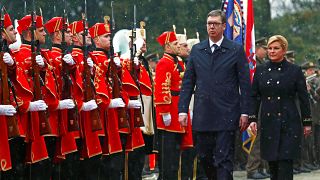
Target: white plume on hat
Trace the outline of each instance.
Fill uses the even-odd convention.
[[[180,45],[181,44],[187,43],[187,36],[184,34],[176,34],[176,37]]]
[[[196,36],[197,34],[197,38],[192,39],[188,39],[187,41],[188,47],[189,49],[193,49],[191,48],[196,44],[200,43],[199,34],[197,31]]]

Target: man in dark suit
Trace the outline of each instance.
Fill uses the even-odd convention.
[[[224,38],[223,33],[226,26],[226,18],[225,13],[219,10],[212,10],[207,17],[207,30],[209,38],[201,42],[193,47],[190,55],[188,61],[187,69],[185,73],[180,94],[179,109],[179,120],[182,125],[187,125],[187,114],[191,97],[195,86],[194,101],[194,113],[192,124],[193,130],[197,132],[197,142],[196,147],[198,155],[207,175],[208,179],[233,179],[233,169],[234,147],[235,132],[240,126],[240,131],[244,131],[247,127],[248,123],[248,102],[250,91],[250,87],[249,68],[244,51],[242,46],[230,40]]]

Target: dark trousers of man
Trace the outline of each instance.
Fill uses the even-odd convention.
[[[272,180],[293,180],[293,160],[281,160],[277,161],[270,161],[268,162],[269,164],[271,179]]]
[[[125,153],[124,152],[120,152],[118,153],[112,154],[107,156],[103,156],[101,162],[100,168],[100,172],[99,179],[102,180],[111,180],[115,179],[119,180],[122,179],[123,174],[122,173],[124,166],[125,157]]]
[[[235,151],[234,166],[234,170],[245,170],[246,167],[245,167],[247,163],[248,157],[247,153],[243,150],[242,145],[242,133],[239,132],[241,131],[236,131],[235,143]]]
[[[196,148],[195,147],[197,142],[196,139],[196,132],[193,132],[193,140],[194,146],[193,148],[189,148],[181,152],[181,180],[191,180],[195,178],[195,179],[200,180],[207,179],[202,167],[200,164],[200,160],[197,156]]]
[[[141,148],[134,149],[134,151],[130,152],[127,154],[128,158],[128,179],[131,180],[140,180],[142,177],[142,171],[144,166],[145,158],[145,151],[144,147],[139,147]]]
[[[235,131],[215,131],[213,132],[197,132],[197,143],[196,148],[202,165],[209,180],[233,180],[233,165],[234,151],[235,135]]]
[[[48,162],[49,162],[46,169],[46,175],[45,179],[51,179],[49,178],[55,179],[59,179],[60,173],[58,166],[58,164],[54,164],[53,161],[55,154],[56,149],[57,137],[47,136],[46,138],[45,136],[45,141],[48,154],[49,157]]]
[[[320,125],[316,124],[314,126],[314,132],[315,148],[315,161],[319,167],[320,165]]]
[[[125,159],[125,148],[127,140],[127,134],[120,134],[121,143],[123,148],[123,151],[105,156],[102,156],[102,158],[100,162],[99,173],[99,180],[119,180],[124,179],[124,175]],[[105,141],[101,141],[101,138],[100,141],[102,143]],[[103,146],[103,144],[100,145]]]
[[[180,152],[181,134],[177,133],[169,132],[161,130],[159,130],[160,149],[159,150],[159,180],[174,180],[178,179],[178,175],[179,163]]]
[[[18,137],[17,138],[11,139],[9,142],[11,157],[12,169],[4,172],[0,172],[2,173],[0,179],[3,180],[22,180],[26,178],[25,171],[25,165],[26,149],[26,145],[24,141],[24,138]]]

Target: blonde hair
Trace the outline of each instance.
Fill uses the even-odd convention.
[[[275,35],[271,37],[270,37],[267,44],[267,46],[268,48],[270,44],[274,42],[278,42],[280,43],[282,48],[286,51],[287,51],[288,47],[288,42],[286,38],[281,35]]]

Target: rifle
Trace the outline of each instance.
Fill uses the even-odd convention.
[[[133,27],[131,35],[131,39],[130,56],[131,63],[130,68],[130,73],[138,88],[140,92],[140,98],[142,101],[142,96],[140,88],[140,84],[138,76],[138,68],[137,70],[134,63],[134,59],[136,56],[137,49],[136,48],[136,44],[133,42],[136,37],[136,5],[134,5],[134,12]],[[134,113],[134,117],[133,119],[135,128],[136,127],[140,127],[144,126],[143,118],[142,115],[140,107],[139,109],[133,109]],[[139,98],[137,97],[130,97],[131,100],[136,100]]]
[[[111,23],[110,21],[110,17],[105,16],[107,17],[104,18],[105,22],[106,23],[110,23],[111,28],[110,29],[110,49],[109,54],[110,60],[109,65],[110,71],[108,70],[107,78],[110,77],[111,77],[112,81],[112,86],[113,84],[112,90],[113,88],[112,94],[113,92],[113,98],[121,98],[121,94],[122,86],[120,78],[118,76],[118,69],[114,61],[114,54],[113,39],[115,28],[115,24],[113,6],[113,1],[111,1]],[[118,119],[118,123],[119,129],[129,127],[129,123],[126,111],[126,109],[122,107],[118,108],[117,107]]]
[[[62,86],[61,99],[72,99],[72,93],[71,89],[72,85],[72,81],[70,77],[70,73],[68,68],[69,68],[65,61],[62,60],[63,58],[67,53],[67,43],[65,40],[65,32],[67,32],[67,23],[66,4],[66,0],[64,0],[64,10],[62,22],[63,23],[62,34],[62,40],[61,45],[62,51],[62,55],[61,59],[62,65],[61,75],[62,79]],[[79,130],[79,112],[77,106],[74,107],[74,108],[66,110],[68,111],[67,115],[68,121],[68,131],[70,132]]]
[[[35,5],[34,0],[33,1],[33,10],[31,14],[32,24],[30,29],[31,33],[31,53],[32,71],[34,87],[34,100],[41,100],[43,99],[42,95],[41,88],[44,84],[44,83],[40,76],[40,69],[37,63],[36,62],[36,55],[41,53],[40,52],[40,42],[37,40],[35,40],[36,22],[36,18]],[[39,127],[40,135],[46,135],[51,133],[51,129],[48,118],[48,112],[46,111],[38,111],[39,123],[40,129]]]
[[[0,99],[2,98],[1,104],[8,105],[10,105],[10,95],[9,82],[7,66],[3,61],[3,56],[5,52],[9,52],[9,50],[7,42],[5,39],[2,39],[2,34],[0,37],[0,46],[1,50],[0,55],[0,64],[1,78],[0,76],[1,86],[0,92],[1,96]],[[8,116],[6,117],[8,132],[8,139],[13,138],[19,136],[19,130],[16,116]],[[4,12],[2,7],[1,9],[1,17],[0,26],[1,32],[5,31],[4,26]]]
[[[84,30],[82,35],[83,39],[83,56],[84,68],[83,79],[84,83],[83,83],[85,87],[84,88],[84,101],[86,102],[90,100],[95,99],[95,88],[92,80],[91,79],[91,73],[90,68],[87,62],[88,52],[88,48],[86,44],[86,38],[88,34],[87,17],[87,9],[86,0],[85,1],[85,13],[82,14],[82,19],[84,27]],[[97,109],[93,109],[95,110],[90,111],[90,116],[92,128],[92,131],[97,131],[102,129],[102,126],[101,121],[99,115],[99,110]]]

